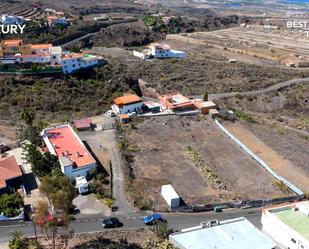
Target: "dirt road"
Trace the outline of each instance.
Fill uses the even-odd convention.
[[[79,135],[82,139],[86,141],[92,150],[95,154],[97,158],[109,173],[109,159],[112,163],[113,177],[113,196],[116,200],[115,204],[119,209],[116,213],[121,215],[134,213],[136,211],[130,204],[127,199],[125,195],[124,186],[124,176],[122,168],[122,162],[120,154],[118,150],[115,132],[115,130],[106,130],[96,129],[96,131],[82,132]],[[102,127],[102,123],[111,122],[102,117],[93,117],[92,121],[96,124],[98,128]]]
[[[277,91],[283,88],[294,85],[303,84],[308,84],[309,82],[309,78],[301,78],[299,79],[294,79],[276,84],[272,86],[262,89],[252,91],[236,92],[223,93],[215,94],[209,94],[209,99],[211,100],[215,100],[226,97],[235,97],[236,95],[243,96],[251,96],[268,93],[270,92]],[[203,98],[202,94],[198,96],[190,96],[193,98]]]
[[[309,191],[309,177],[308,173],[304,170],[298,167],[294,166],[292,162],[288,160],[268,146],[264,143],[257,137],[242,125],[238,122],[232,123],[228,122],[224,124],[227,130],[228,130],[250,149],[251,151],[257,155],[264,161],[277,173],[286,179],[290,181],[295,185],[299,187],[305,192]]]

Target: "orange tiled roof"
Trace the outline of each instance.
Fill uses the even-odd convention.
[[[119,115],[121,119],[129,119],[129,114],[121,114]]]
[[[14,156],[9,156],[11,157],[4,158],[0,158],[0,188],[5,188],[6,186],[6,180],[22,176],[22,173],[20,168]]]
[[[53,44],[35,44],[31,45],[31,48],[34,49],[47,49],[53,46],[51,45]]]
[[[142,101],[140,100],[142,99],[135,94],[131,94],[127,95],[114,99],[114,103],[117,105],[124,105],[132,103],[138,102]]]
[[[19,46],[23,41],[19,39],[15,39],[17,40],[3,40],[1,43],[1,44],[9,46]]]

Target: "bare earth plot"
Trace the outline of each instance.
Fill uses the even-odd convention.
[[[293,183],[305,192],[309,191],[309,173],[308,165],[298,166],[298,167],[294,165],[294,162],[297,164],[302,157],[308,157],[308,144],[298,152],[299,160],[291,161],[287,159],[288,152],[286,147],[284,152],[281,148],[281,155],[263,142],[256,136],[238,122],[234,123],[229,122],[224,124],[226,128],[242,142],[250,149],[270,166],[274,171],[280,175]],[[268,134],[268,138],[267,141],[273,140],[272,145],[277,143],[282,145],[286,144],[288,140],[279,139],[275,136],[275,132],[271,133],[273,134]]]
[[[132,167],[136,177],[136,181],[143,189],[145,198],[158,202],[164,203],[160,195],[160,188],[162,184],[171,183],[187,204],[230,200],[232,195],[237,196],[242,199],[248,199],[269,198],[280,195],[272,185],[274,179],[254,161],[235,145],[215,126],[211,120],[196,121],[196,118],[170,116],[168,117],[161,117],[145,120],[141,123],[137,124],[137,129],[131,129],[128,135],[129,143],[134,145],[139,149],[136,153]],[[218,195],[217,188],[204,177],[198,168],[187,158],[184,147],[189,145],[194,147],[212,170],[217,174],[219,178],[228,188],[228,193]]]

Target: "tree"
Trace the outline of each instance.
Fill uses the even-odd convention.
[[[21,117],[23,121],[24,121],[27,126],[32,127],[33,127],[33,123],[35,119],[36,114],[34,110],[30,108],[24,108],[22,112],[21,113]]]
[[[60,164],[58,158],[54,155],[53,155],[48,152],[47,152],[43,154],[35,145],[31,144],[27,144],[25,148],[27,153],[26,158],[27,161],[32,165],[32,169],[35,174],[40,177],[53,174],[57,175],[61,175],[62,174]]]
[[[35,216],[35,220],[36,224],[40,226],[45,233],[48,238],[49,236],[49,232],[51,232],[52,242],[53,248],[55,248],[55,238],[58,230],[56,217],[51,214],[48,203],[45,201],[40,201],[37,206],[36,209]]]
[[[69,178],[65,176],[54,175],[50,176],[48,175],[41,178],[40,192],[46,197],[47,201],[46,203],[41,203],[36,214],[37,224],[41,226],[45,231],[47,235],[49,230],[52,234],[53,248],[55,248],[55,237],[57,233],[57,225],[63,226],[67,232],[65,238],[67,243],[67,241],[69,234],[70,214],[70,210],[73,206],[72,202],[75,195],[76,191]]]
[[[20,115],[21,118],[24,122],[26,126],[26,127],[21,130],[21,132],[20,136],[22,139],[26,139],[30,141],[30,142],[34,144],[38,144],[40,140],[39,137],[40,127],[34,126],[34,122],[36,115],[35,111],[31,108],[24,108]]]
[[[208,101],[208,92],[206,90],[203,97],[203,101]]]
[[[25,243],[23,239],[23,235],[21,231],[17,230],[15,230],[15,231],[11,233],[11,238],[9,242],[9,248],[12,249],[22,249],[26,247]]]
[[[23,202],[21,198],[18,193],[10,194],[4,193],[6,194],[1,195],[0,200],[0,213],[2,213],[6,216],[8,217],[12,217],[16,216],[20,214],[20,209],[22,208],[23,204]]]

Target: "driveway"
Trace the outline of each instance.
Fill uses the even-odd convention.
[[[83,216],[90,215],[97,215],[101,214],[103,216],[110,216],[111,214],[110,208],[109,208],[103,204],[101,200],[97,199],[94,194],[89,194],[87,195],[80,195],[73,200],[73,203],[80,212],[76,217],[77,218],[82,218]]]
[[[79,135],[82,139],[86,141],[89,146],[108,173],[110,174],[108,165],[110,161],[112,165],[113,177],[113,198],[115,198],[115,205],[118,206],[118,210],[115,214],[124,215],[131,214],[136,212],[136,209],[133,208],[128,201],[125,195],[124,185],[125,183],[125,178],[122,167],[122,161],[120,153],[118,149],[116,138],[115,129],[110,129],[102,130],[102,125],[113,124],[115,120],[112,118],[101,115],[102,116],[93,117],[92,122],[97,126],[95,131],[89,132],[80,132]]]

